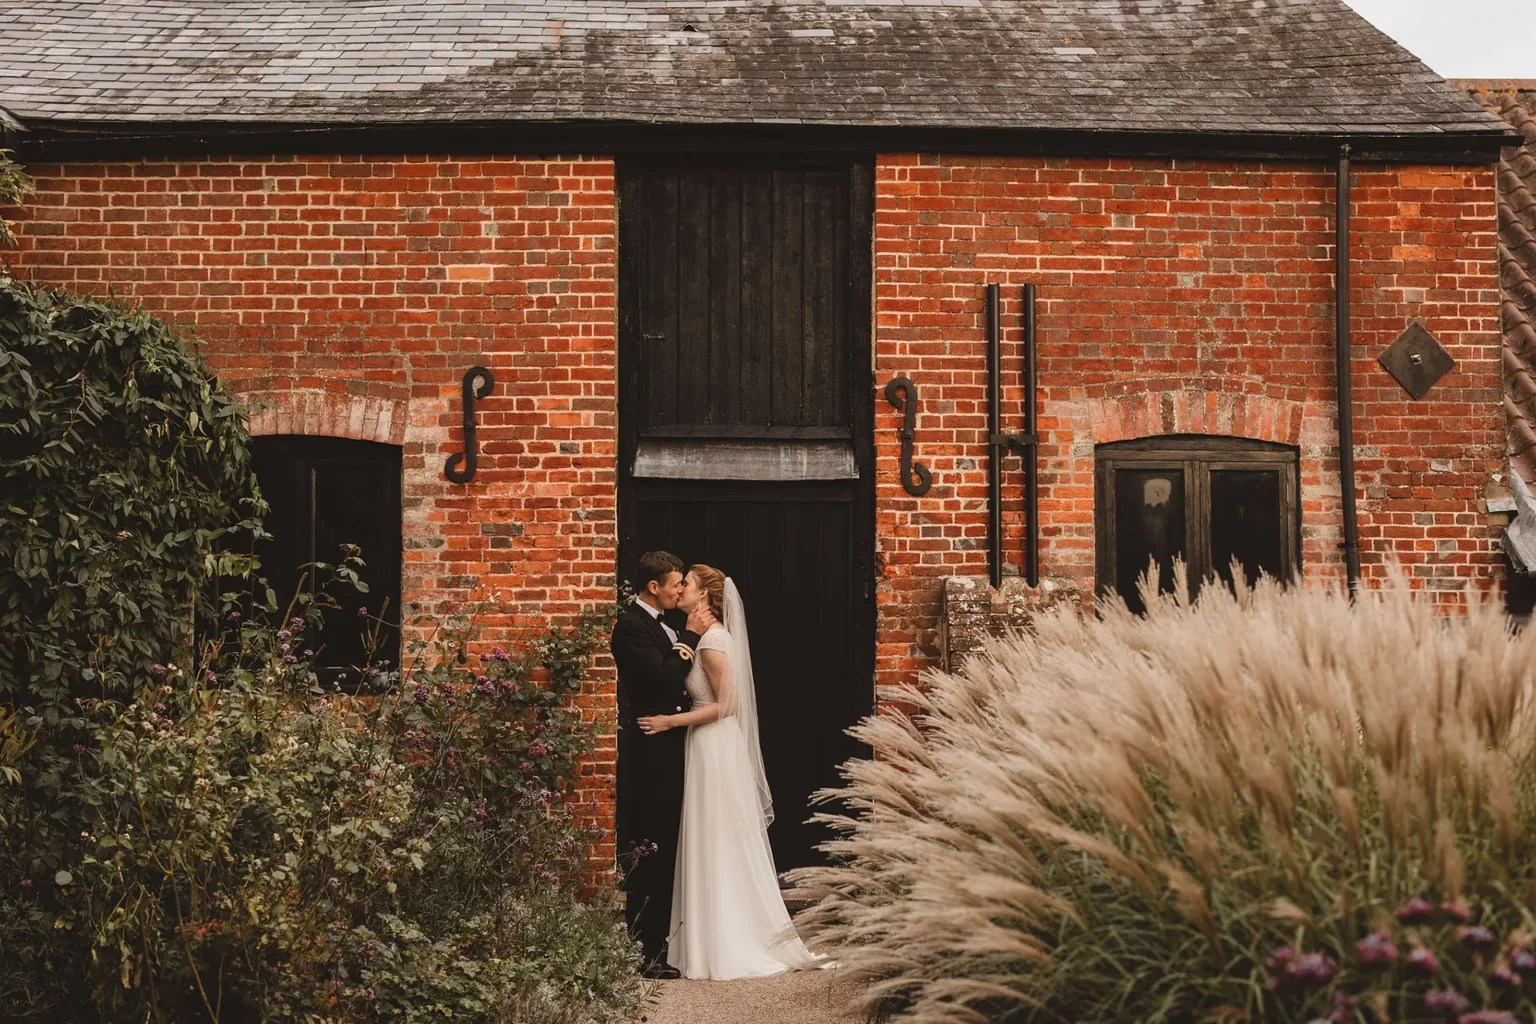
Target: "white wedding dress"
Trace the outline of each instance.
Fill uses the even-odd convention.
[[[809,951],[795,933],[780,893],[766,829],[772,813],[757,740],[755,702],[751,684],[749,648],[744,659],[745,621],[738,614],[741,600],[728,580],[727,621],[742,632],[737,638],[717,623],[703,635],[686,685],[695,709],[716,703],[717,697],[702,663],[704,650],[725,651],[732,662],[729,678],[723,680],[722,716],[716,721],[690,727],[686,739],[684,791],[667,962],[686,978],[722,980],[770,975],[817,964],[823,959]]]

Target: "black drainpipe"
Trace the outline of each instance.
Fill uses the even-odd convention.
[[[1351,597],[1357,592],[1360,585],[1360,563],[1355,485],[1353,441],[1349,289],[1350,146],[1344,142],[1340,147],[1336,175],[1335,309],[1336,313],[1336,397],[1343,525],[1346,574]]]

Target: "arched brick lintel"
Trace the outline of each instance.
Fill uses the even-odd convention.
[[[249,425],[251,435],[298,434],[339,437],[400,445],[404,442],[407,424],[406,400],[314,391],[244,392],[239,397],[252,409]]]
[[[1179,390],[1151,390],[1132,394],[1088,399],[1088,405],[1096,444],[1169,434],[1226,435],[1298,446],[1301,438],[1304,406],[1303,402],[1265,395],[1183,389]]]

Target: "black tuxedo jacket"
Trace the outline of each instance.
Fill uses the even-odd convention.
[[[670,640],[661,624],[635,601],[625,608],[618,617],[611,636],[610,648],[617,670],[617,699],[621,728],[635,728],[635,719],[651,715],[677,713],[690,707],[684,682],[692,667],[699,636],[686,629],[678,630],[677,642]]]
[[[678,728],[647,736],[641,732],[635,719],[649,715],[678,713],[690,707],[684,682],[692,666],[699,636],[683,628],[674,643],[657,620],[636,603],[622,610],[614,626],[609,645],[617,668],[617,700],[620,715],[617,738],[617,826],[620,858],[625,862],[626,918],[634,935],[641,940],[647,958],[658,956],[669,931],[675,861],[682,806],[686,729]],[[655,843],[654,851],[636,861],[628,855],[632,845]]]

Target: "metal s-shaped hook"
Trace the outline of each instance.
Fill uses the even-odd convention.
[[[903,486],[907,493],[915,497],[927,493],[932,484],[932,475],[926,466],[913,462],[913,454],[918,398],[917,386],[906,376],[898,376],[891,380],[885,388],[885,397],[892,406],[904,413],[903,427],[898,431],[901,439],[900,472]]]
[[[475,476],[477,462],[476,426],[474,415],[475,402],[488,396],[495,383],[494,376],[488,368],[481,366],[474,366],[465,373],[462,382],[462,399],[463,427],[465,451],[455,453],[446,460],[444,471],[447,478],[453,483],[467,483]],[[463,468],[457,468],[461,462]]]

